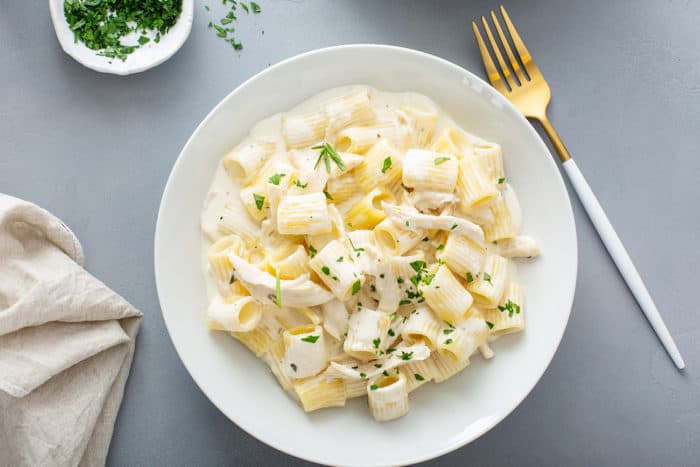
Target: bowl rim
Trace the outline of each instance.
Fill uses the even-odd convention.
[[[159,206],[154,237],[154,270],[156,289],[163,319],[169,336],[180,360],[199,389],[216,408],[238,427],[264,444],[290,456],[311,462],[322,464],[328,461],[312,452],[306,453],[293,452],[280,445],[273,439],[265,439],[258,431],[237,422],[231,414],[210,397],[207,392],[194,377],[188,365],[182,357],[180,348],[173,337],[163,306],[161,296],[163,292],[158,282],[160,258],[162,254],[159,239],[162,235],[161,217],[164,210],[164,203],[172,188],[171,180],[182,162],[182,156],[190,147],[201,130],[226,102],[240,92],[244,92],[250,83],[273,72],[291,62],[314,55],[344,51],[350,49],[378,49],[407,54],[431,60],[455,70],[478,82],[489,94],[491,98],[498,99],[503,106],[514,112],[539,144],[542,153],[556,170],[556,181],[565,199],[572,225],[573,241],[572,264],[573,274],[567,301],[566,316],[562,330],[550,352],[544,355],[547,362],[537,376],[516,403],[502,414],[489,420],[477,434],[464,436],[445,445],[395,465],[405,465],[428,461],[452,452],[478,439],[504,420],[527,398],[550,366],[568,326],[573,306],[578,275],[578,240],[574,215],[570,197],[562,176],[550,151],[534,127],[509,101],[481,78],[468,70],[448,60],[426,52],[394,45],[367,43],[353,43],[313,49],[282,60],[255,74],[238,85],[215,105],[194,130],[180,152],[169,174]],[[376,462],[362,465],[383,465]]]
[[[58,25],[61,22],[66,22],[62,9],[57,7],[62,6],[66,0],[49,0],[49,9],[52,22],[57,39],[63,51],[77,62],[84,66],[97,72],[125,76],[142,72],[157,66],[163,63],[172,57],[182,47],[189,37],[191,32],[194,14],[194,0],[183,0],[182,10],[176,24],[183,22],[184,28],[178,38],[171,46],[165,54],[143,64],[138,66],[130,66],[125,61],[123,67],[115,67],[105,60],[100,61],[96,60],[85,60],[75,53],[76,47],[81,46],[74,44],[72,35],[70,38],[59,32]]]

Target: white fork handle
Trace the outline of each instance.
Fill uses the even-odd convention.
[[[572,158],[562,164],[587,213],[609,253],[649,322],[677,367],[682,370],[685,366],[684,361],[648,291],[626,250],[586,180]]]

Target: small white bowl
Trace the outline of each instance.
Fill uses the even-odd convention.
[[[160,206],[155,233],[155,277],[164,319],[178,355],[200,388],[225,415],[256,438],[286,453],[321,464],[367,466],[407,464],[427,460],[455,449],[479,437],[505,418],[531,391],[551,361],[568,322],[576,283],[577,247],[574,220],[568,194],[554,159],[532,126],[506,99],[475,75],[443,59],[417,51],[382,45],[347,45],[308,52],[276,64],[243,83],[214,108],[194,132],[180,154],[169,177]],[[525,288],[525,332],[503,337],[493,344],[496,356],[487,362],[475,354],[468,369],[444,383],[427,385],[410,394],[410,412],[400,419],[387,423],[374,422],[364,398],[351,400],[344,408],[325,409],[308,415],[284,393],[266,365],[226,333],[208,331],[203,320],[208,303],[202,256],[200,212],[214,173],[223,155],[241,140],[258,120],[284,110],[323,90],[347,84],[367,84],[384,91],[415,91],[430,97],[467,130],[503,146],[507,178],[520,197],[523,216],[523,231],[539,240],[543,254],[534,261],[518,264],[519,279]]]
[[[109,58],[97,55],[97,51],[89,49],[82,42],[74,40],[74,35],[65,18],[63,8],[64,0],[49,0],[50,13],[56,34],[62,49],[79,63],[95,71],[120,75],[127,75],[144,71],[164,62],[177,52],[189,36],[192,24],[194,7],[193,0],[183,0],[182,11],[177,22],[161,39],[159,43],[151,41],[128,55],[126,61],[116,58]]]

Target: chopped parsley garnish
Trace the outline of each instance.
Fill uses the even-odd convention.
[[[437,246],[436,250],[442,250],[444,249],[444,245],[442,244],[441,244]]]
[[[388,331],[388,335],[392,337],[396,336],[395,335],[395,333],[393,329],[389,329]]]
[[[281,289],[280,272],[278,268],[276,271],[276,290],[275,301],[278,308],[282,308],[281,295]]]
[[[446,345],[448,345],[454,342],[453,341],[451,338],[448,338],[445,342]]]
[[[295,373],[297,370],[297,365],[293,363],[291,363],[290,366]]]
[[[317,253],[317,251],[313,245],[310,245],[309,248],[309,250],[311,254],[311,258],[314,258]]]
[[[400,284],[404,283],[404,279],[402,277],[398,277],[397,279],[397,283]]]
[[[324,265],[321,269],[321,270],[326,276],[330,275],[330,271],[329,267]]]
[[[381,373],[385,376],[389,376],[388,372],[385,370]]]
[[[486,321],[487,326],[488,324],[489,329],[493,329],[494,325],[492,322]]]
[[[454,223],[456,224],[453,224],[450,228],[450,230],[455,230],[458,226],[458,224]]]
[[[371,386],[370,384],[370,390],[374,390],[378,389],[378,386],[376,384],[372,384]]]
[[[376,292],[377,290],[375,284],[370,284],[370,289],[372,292]]]
[[[411,359],[413,354],[413,352],[404,352],[402,351],[400,358],[405,361],[407,361]]]
[[[382,364],[375,364],[373,365],[377,368],[381,368],[382,366]]]
[[[314,167],[315,170],[323,159],[327,173],[330,173],[331,169],[331,160],[337,165],[340,170],[346,170],[346,167],[340,156],[331,145],[327,143],[323,143],[312,147],[311,149],[318,150],[320,149],[321,151],[315,164]]]
[[[235,275],[233,271],[231,274],[231,276],[229,282],[229,284],[233,284],[235,280]]]
[[[421,260],[417,260],[410,263],[410,266],[415,270],[413,271],[419,272],[422,270],[426,267],[426,262]]]
[[[510,312],[509,313],[509,317],[512,317],[514,313],[519,314],[521,310],[521,308],[519,304],[513,302],[509,299],[505,306],[498,306],[498,308],[501,312],[506,311]]]
[[[368,376],[364,373],[360,373],[360,377],[363,378],[363,379],[367,377]]]
[[[386,350],[386,353],[392,353],[396,351],[396,349],[394,348],[390,348]]]
[[[311,343],[316,343],[320,336],[316,335],[310,335],[300,339],[302,340],[300,341]]]
[[[358,366],[352,366],[354,367],[350,367],[355,370],[358,369]]]
[[[430,285],[435,276],[435,274],[427,274],[423,280],[423,283],[426,285]]]
[[[411,301],[409,300],[404,299],[399,302],[400,307],[402,305],[406,305],[411,303]]]
[[[255,2],[250,2],[251,10],[252,8],[253,13],[260,13],[261,11],[261,7]]]
[[[394,311],[390,316],[390,321],[394,321],[396,319],[397,315],[396,311],[395,313]]]
[[[383,162],[383,165],[381,171],[384,175],[392,166],[392,161],[391,157],[386,157]]]
[[[503,184],[505,182],[505,178],[499,178],[498,180],[498,184]]]
[[[116,58],[125,61],[131,53],[150,41],[146,34],[155,32],[154,42],[159,43],[161,35],[165,35],[177,23],[182,10],[182,0],[144,0],[134,1],[98,0],[66,0],[63,4],[64,17],[74,35],[75,42],[81,41],[87,48],[96,51],[97,55],[112,59]],[[122,39],[133,33],[138,34],[137,44],[131,45],[123,44]]]
[[[484,272],[482,276],[482,277],[484,281],[488,282],[493,285],[491,281],[491,277],[489,273]]]
[[[249,13],[249,9],[246,3],[242,2],[240,2],[241,7],[248,13]]]
[[[381,342],[381,339],[379,338],[375,338],[373,341],[374,348],[377,349],[378,349]]]
[[[422,375],[415,373],[417,374],[414,374],[415,379],[418,381],[424,381],[425,379]]]
[[[449,158],[451,157],[446,157],[442,156],[444,157],[438,157],[434,159],[434,163],[435,165],[439,165],[451,159]]]
[[[326,191],[323,191],[324,194],[327,200],[332,200],[334,199],[331,194]]]
[[[379,277],[383,279],[385,276],[382,272],[379,276]]]
[[[279,185],[280,182],[282,177],[286,176],[286,174],[282,173],[276,173],[269,178],[269,182],[275,185]]]
[[[445,329],[443,330],[443,334],[448,335],[453,332],[454,332],[454,328],[449,328],[451,329]]]
[[[429,236],[428,238],[427,236],[422,239],[423,242],[428,242],[429,240]]]
[[[473,282],[474,279],[471,272],[467,272],[466,275],[466,282],[469,283]]]
[[[256,207],[259,211],[262,210],[264,204],[265,198],[264,196],[254,193],[253,194],[253,195],[255,202]]]
[[[352,295],[356,295],[360,290],[362,286],[360,279],[357,279],[352,285]]]
[[[308,182],[303,184],[298,179],[295,181],[295,185],[303,189],[307,187],[308,186]]]
[[[343,262],[344,258],[345,257],[341,256],[337,258],[336,262]]]

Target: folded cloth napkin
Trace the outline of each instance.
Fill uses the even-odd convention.
[[[141,313],[83,269],[83,253],[77,238],[59,219],[35,205],[0,193],[0,466],[83,466],[104,465],[116,417],[131,364]]]

